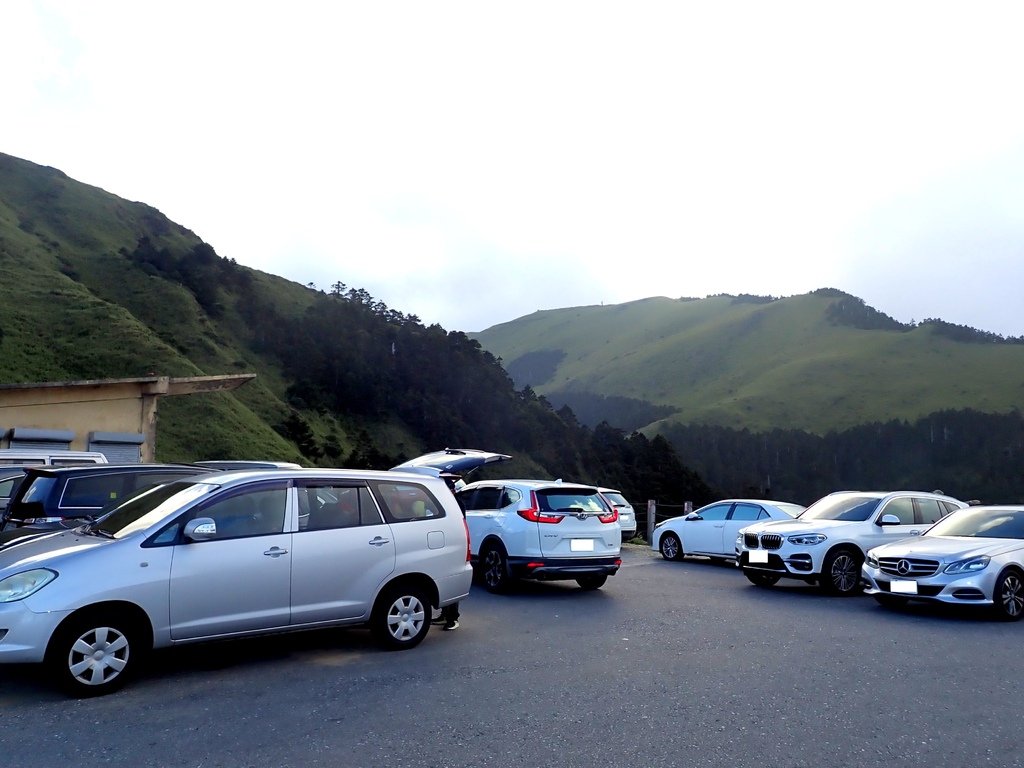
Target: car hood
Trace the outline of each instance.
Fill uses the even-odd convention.
[[[1016,551],[1024,551],[1024,540],[999,538],[922,536],[890,543],[873,548],[871,552],[876,557],[929,557],[941,560],[956,560],[985,555],[992,557]]]
[[[94,535],[80,535],[72,531],[47,531],[32,533],[0,542],[0,579],[10,573],[24,570],[31,567],[56,566],[61,560],[81,552],[114,543],[114,540]]]
[[[787,519],[753,524],[743,529],[744,531],[761,533],[766,532],[778,533],[784,536],[804,532],[817,532],[854,525],[864,521],[813,520]]]
[[[402,463],[391,469],[395,471],[418,471],[424,469],[431,469],[439,472],[463,476],[486,464],[495,463],[510,460],[512,456],[472,449],[446,449],[444,450],[426,454]]]

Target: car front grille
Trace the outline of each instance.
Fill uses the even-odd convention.
[[[934,560],[919,558],[892,558],[879,558],[879,567],[881,571],[891,576],[911,578],[919,578],[933,575],[938,571],[939,562]]]
[[[783,539],[781,535],[777,534],[762,534],[760,538],[762,548],[769,550],[777,550],[781,548]]]
[[[746,547],[751,549],[755,549],[759,548],[759,542],[757,534],[751,533],[744,533],[744,543]]]

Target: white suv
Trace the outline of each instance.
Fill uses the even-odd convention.
[[[574,580],[585,590],[599,589],[620,566],[621,533],[616,512],[594,486],[539,480],[496,480],[471,483],[456,493],[465,512],[470,534],[471,557],[488,591],[501,592],[516,578],[544,580]]]
[[[938,493],[906,491],[892,492],[845,492],[833,493],[815,502],[795,519],[754,524],[740,530],[735,543],[737,564],[752,583],[759,586],[772,586],[783,576],[816,583],[828,594],[849,595],[861,590],[861,568],[867,550],[879,545],[918,535],[947,514],[969,505],[961,501]]]

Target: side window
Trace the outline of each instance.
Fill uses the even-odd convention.
[[[737,521],[753,521],[759,519],[761,515],[768,517],[762,508],[756,505],[744,503],[736,503],[729,519]]]
[[[937,522],[942,517],[946,514],[945,510],[936,499],[920,498],[916,500],[919,516],[918,523],[929,524]]]
[[[915,521],[914,506],[913,499],[909,497],[898,498],[893,499],[880,510],[881,515],[889,514],[896,515],[899,519],[901,525],[914,525]]]
[[[951,502],[943,501],[939,501],[940,506],[944,509],[942,515],[944,516],[950,514],[960,508]]]
[[[367,487],[363,486],[347,486],[324,483],[297,488],[299,503],[299,530],[319,530],[345,528],[382,523],[380,516]]]
[[[503,509],[519,502],[522,497],[520,491],[514,488],[504,488],[501,495],[500,508]]]
[[[217,526],[217,540],[283,533],[287,498],[286,486],[278,487],[262,487],[222,496],[199,509],[192,515],[193,519],[199,517],[208,517],[213,519]]]
[[[502,487],[486,486],[475,489],[472,504],[466,509],[479,510],[496,510],[501,508],[502,496]]]
[[[770,515],[767,511],[763,509],[759,509],[758,520],[770,519]]]
[[[379,482],[375,484],[374,489],[383,509],[387,522],[392,523],[443,517],[445,513],[442,505],[422,486],[410,483]]]
[[[60,504],[60,508],[99,508],[119,499],[123,496],[123,492],[126,482],[126,475],[114,474],[102,474],[68,479]]]
[[[191,476],[195,473],[189,472],[149,472],[131,475],[127,490],[133,491]]]
[[[732,504],[717,504],[700,511],[700,517],[706,521],[725,521]]]

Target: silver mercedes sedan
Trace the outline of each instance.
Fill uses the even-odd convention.
[[[71,530],[24,534],[0,544],[0,662],[43,662],[58,683],[77,696],[107,693],[124,684],[150,649],[219,638],[344,625],[367,625],[387,649],[412,648],[425,638],[433,611],[467,597],[472,579],[466,527],[461,510],[444,480],[426,475],[398,472],[298,469],[214,473],[165,484],[140,493],[93,522]]]
[[[862,577],[866,592],[884,606],[899,607],[912,600],[988,607],[999,619],[1012,620],[1024,619],[1024,506],[984,506],[958,510],[939,521],[920,536],[904,539],[869,550],[862,568]]]

